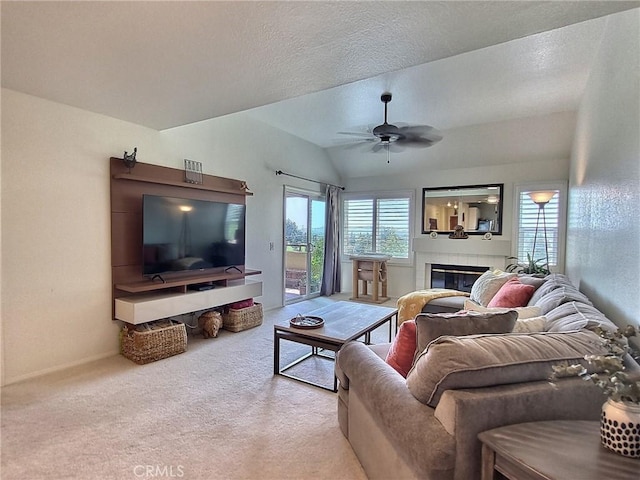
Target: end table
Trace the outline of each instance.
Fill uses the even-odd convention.
[[[490,480],[494,478],[494,473],[498,472],[508,479],[516,480],[636,480],[640,478],[640,460],[622,456],[603,447],[600,442],[600,423],[596,421],[566,421],[562,420],[525,423],[506,426],[480,433],[478,437],[482,443],[482,480]]]

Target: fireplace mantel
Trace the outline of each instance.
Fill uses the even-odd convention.
[[[434,238],[426,236],[413,238],[413,249],[415,253],[416,271],[416,290],[430,288],[431,281],[430,274],[430,263],[476,266],[504,269],[507,263],[507,259],[511,254],[511,240],[494,238],[487,240],[478,238],[458,239],[450,239],[445,236]]]
[[[511,252],[511,240],[506,240],[493,238],[489,240],[471,238],[467,239],[450,239],[446,237],[439,237],[434,239],[429,237],[418,237],[413,239],[413,248],[414,252],[476,255],[503,256],[510,256]]]

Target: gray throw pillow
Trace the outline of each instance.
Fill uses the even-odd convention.
[[[507,333],[512,331],[518,317],[517,311],[512,310],[507,311],[484,313],[470,311],[466,312],[434,314],[425,313],[417,315],[415,319],[416,327],[416,357],[433,341],[442,336],[460,336],[480,334]]]
[[[547,380],[552,371],[552,365],[565,361],[572,363],[581,363],[587,368],[591,368],[584,359],[585,354],[601,354],[606,352],[598,336],[594,332],[582,331],[581,332],[486,335],[477,335],[458,337],[441,337],[435,341],[416,360],[412,369],[407,376],[406,383],[413,396],[421,402],[435,408],[445,390],[451,390]]]

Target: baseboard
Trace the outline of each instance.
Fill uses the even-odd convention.
[[[121,354],[117,349],[111,352],[107,352],[80,360],[78,361],[72,362],[41,370],[27,374],[14,377],[4,378],[4,383],[2,383],[1,387],[28,380],[52,373],[70,368],[79,366],[109,357],[115,356]]]

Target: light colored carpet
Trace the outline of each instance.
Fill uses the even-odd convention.
[[[222,331],[218,338],[206,340],[189,335],[188,352],[140,367],[120,355],[5,387],[2,392],[1,479],[129,479],[152,478],[219,479],[366,479],[365,474],[338,425],[336,410],[337,394],[273,374],[273,323],[325,305],[336,300],[322,297],[266,313],[263,326],[237,333]],[[306,364],[298,374],[319,375],[318,380],[331,384],[333,364],[329,360]],[[283,362],[289,361],[307,348],[283,341]]]

